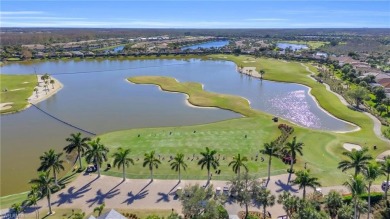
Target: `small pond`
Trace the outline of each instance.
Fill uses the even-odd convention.
[[[192,50],[200,48],[206,48],[204,49],[213,48],[219,48],[225,46],[229,44],[229,42],[228,40],[225,40],[221,41],[213,41],[197,44],[192,45],[183,47],[182,46],[181,50],[192,49]]]

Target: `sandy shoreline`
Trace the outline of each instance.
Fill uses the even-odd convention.
[[[53,85],[51,84],[48,85],[47,89],[45,89],[44,82],[41,78],[42,75],[37,75],[38,83],[39,85],[35,87],[39,90],[36,92],[34,91],[32,95],[28,98],[28,102],[34,104],[36,104],[43,101],[47,99],[56,93],[63,88],[63,85],[56,79],[55,78],[50,76],[50,79],[54,80],[55,82]]]

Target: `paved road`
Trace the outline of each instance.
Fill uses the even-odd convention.
[[[52,204],[53,208],[80,208],[88,214],[92,212],[94,208],[104,202],[107,209],[111,208],[134,209],[174,209],[179,212],[181,211],[181,203],[173,196],[178,186],[183,187],[189,184],[197,184],[204,185],[206,181],[187,180],[183,181],[179,184],[177,180],[155,180],[151,183],[145,179],[127,179],[124,183],[120,177],[102,176],[99,179],[95,174],[89,175],[80,175],[63,190],[52,196]],[[295,195],[301,196],[301,192],[297,188],[286,184],[288,176],[287,174],[272,177],[268,187],[274,195],[278,195],[284,191],[288,191]],[[229,214],[236,215],[239,210],[245,210],[235,203],[226,203],[225,206]],[[268,210],[275,217],[281,215],[285,215],[281,205],[277,204]],[[349,193],[343,186],[335,186],[333,187],[326,187],[322,188],[323,193],[326,194],[333,189],[343,193]],[[42,215],[47,212],[47,199],[40,200],[38,204]],[[226,186],[226,181],[210,181],[214,188]],[[25,214],[25,218],[34,217],[34,213]],[[380,186],[374,186],[373,191],[380,191]],[[260,210],[253,206],[249,209],[256,210]],[[311,192],[310,188],[307,193]]]

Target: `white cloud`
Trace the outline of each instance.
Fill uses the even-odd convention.
[[[44,12],[40,11],[0,11],[0,15],[29,15],[44,14]]]
[[[250,19],[244,19],[247,21],[285,21],[289,19],[274,18],[252,18]]]

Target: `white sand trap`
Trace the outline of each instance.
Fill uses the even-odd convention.
[[[0,110],[6,110],[12,108],[12,106],[13,102],[7,102],[5,103],[0,103]]]
[[[385,151],[382,153],[378,155],[376,159],[382,161],[386,158],[384,157],[386,157],[390,156],[390,150],[386,150],[388,151]]]
[[[19,88],[15,89],[9,90],[12,91],[24,90],[26,88]]]
[[[27,84],[31,82],[29,82],[24,82],[21,84]]]
[[[348,143],[344,143],[343,146],[346,150],[351,151],[354,149],[357,150],[361,150],[362,148],[360,145]]]
[[[252,60],[250,61],[242,61],[245,63],[252,63],[257,61]]]

